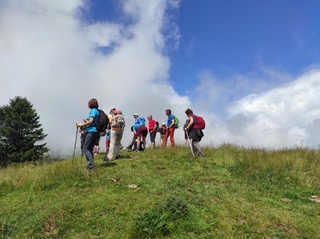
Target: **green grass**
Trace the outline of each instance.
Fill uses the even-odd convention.
[[[193,158],[189,148],[184,147],[150,150],[140,153],[122,151],[123,158],[110,163],[103,163],[102,158],[96,158],[97,170],[87,172],[84,158],[46,163],[39,165],[28,164],[11,166],[0,170],[0,238],[167,238],[291,238],[320,238],[320,204],[309,200],[308,197],[320,194],[320,152],[303,148],[278,150],[248,149],[230,145],[224,145],[218,148],[205,148],[206,158]]]

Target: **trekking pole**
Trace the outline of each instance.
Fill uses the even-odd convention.
[[[188,131],[186,129],[186,134],[188,139],[189,145],[191,149],[192,154],[194,157],[194,154],[192,146],[191,141],[189,137]]]
[[[73,156],[72,163],[74,162],[75,153],[77,140],[78,132],[78,125],[76,128],[76,134],[74,146]]]

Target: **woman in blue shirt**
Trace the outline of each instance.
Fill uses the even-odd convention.
[[[98,108],[99,107],[98,102],[96,99],[92,99],[88,102],[88,106],[91,110],[88,117],[84,123],[76,123],[76,127],[81,127],[85,126],[86,128],[87,134],[84,143],[83,147],[83,151],[86,157],[88,163],[87,168],[92,170],[95,166],[94,165],[94,156],[93,151],[96,140],[100,139],[100,134],[97,130],[95,126],[97,123],[99,119],[100,114]]]

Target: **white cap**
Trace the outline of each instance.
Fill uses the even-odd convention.
[[[134,113],[133,116],[139,116],[139,114],[138,113]]]

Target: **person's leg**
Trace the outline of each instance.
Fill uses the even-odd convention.
[[[115,142],[116,138],[116,130],[111,130],[110,137],[110,146],[109,151],[107,157],[108,160],[112,160],[114,155]]]
[[[189,145],[188,144],[188,139],[186,131],[184,130],[185,146]]]
[[[200,146],[199,141],[199,136],[198,138],[199,131],[195,129],[192,129],[189,135],[189,139],[191,140],[192,147],[194,155],[197,155],[203,157],[205,155]]]
[[[151,144],[150,148],[153,148],[153,137],[152,136],[153,132],[150,132],[149,135]]]
[[[94,148],[94,155],[99,155],[100,146],[99,145],[95,145]]]
[[[203,157],[205,156],[203,155],[205,155],[200,146],[199,142],[193,141],[192,140],[192,144],[195,155],[197,155]]]
[[[87,159],[88,164],[88,168],[93,168],[94,166],[94,157],[93,150],[95,142],[95,141],[99,135],[99,133],[87,133],[84,144],[84,153]]]
[[[140,149],[141,140],[141,136],[137,136],[137,147],[136,151],[139,151]]]
[[[134,134],[131,142],[127,147],[127,149],[132,149],[132,146],[134,146],[136,142],[136,134]]]
[[[148,134],[148,130],[147,127],[143,127],[142,136],[142,140],[143,148],[145,151],[147,142],[146,139]]]
[[[84,153],[83,149],[86,136],[87,133],[83,133],[85,134],[81,134],[81,155],[82,157]]]
[[[106,138],[106,153],[103,160],[106,161],[108,160],[108,155],[110,147],[110,138]]]
[[[170,137],[171,147],[175,147],[174,134],[175,128],[171,127],[170,129],[169,127],[169,131]]]
[[[132,139],[128,146],[127,145],[127,149],[132,149],[132,145],[133,146],[135,142],[135,138],[132,138]]]
[[[150,134],[151,148],[154,149],[155,147],[155,140],[156,132],[151,132]]]
[[[146,149],[146,136],[142,136],[143,144],[143,148]]]
[[[137,139],[135,139],[133,150],[134,151],[138,150],[137,149]]]
[[[136,134],[137,138],[137,151],[141,150],[140,148],[143,144],[144,146],[144,142],[142,142],[143,136],[145,136],[147,132],[147,128],[144,126],[140,126],[138,129]]]
[[[119,158],[120,154],[121,145],[121,141],[123,134],[123,130],[116,130],[117,132],[116,134],[115,147],[114,151],[116,159],[117,158]]]
[[[156,146],[156,138],[157,132],[154,133],[153,146],[151,147],[155,148]]]
[[[110,146],[110,138],[106,138],[106,153],[108,153]]]
[[[99,142],[100,144],[100,133],[99,136],[95,141],[94,150],[94,154],[95,156],[99,155],[100,147]]]
[[[168,129],[165,134],[163,140],[163,147],[166,147],[167,145],[167,140],[169,136],[169,129]]]

